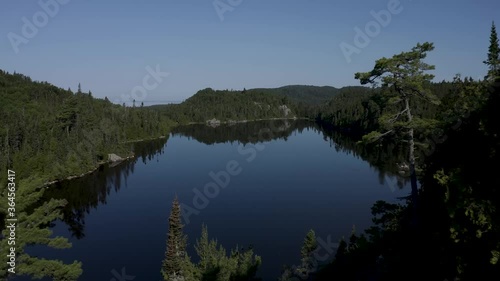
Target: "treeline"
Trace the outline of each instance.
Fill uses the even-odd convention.
[[[375,88],[353,87],[335,92],[328,87],[319,91],[297,88],[274,90],[259,89],[238,91],[216,91],[210,88],[202,90],[181,104],[148,108],[114,105],[106,99],[96,99],[88,92],[64,90],[43,82],[36,82],[23,75],[0,72],[0,174],[5,175],[7,169],[15,170],[20,204],[16,208],[20,222],[17,229],[18,233],[31,233],[18,239],[15,250],[19,265],[18,273],[38,277],[48,276],[56,280],[76,280],[81,273],[81,263],[68,264],[29,256],[23,249],[28,245],[43,244],[58,248],[70,247],[66,238],[54,237],[48,227],[52,221],[63,218],[61,210],[67,203],[65,198],[48,198],[46,202],[40,202],[44,191],[40,188],[46,181],[83,173],[92,169],[112,152],[126,157],[133,149],[129,141],[166,135],[173,125],[216,119],[222,121],[304,117],[312,118],[322,125],[364,136],[364,146],[379,145],[381,140],[392,144],[397,153],[408,153],[409,167],[397,167],[410,172],[412,179],[412,194],[404,205],[378,202],[372,208],[375,226],[360,235],[353,232],[348,241],[341,240],[334,260],[318,271],[314,259],[315,245],[314,232],[309,233],[304,244],[301,266],[287,269],[280,280],[287,280],[305,276],[314,276],[316,280],[394,280],[403,277],[420,280],[487,279],[491,276],[500,276],[500,214],[499,179],[496,174],[500,168],[499,160],[500,52],[496,32],[493,25],[489,53],[485,62],[490,70],[483,81],[457,77],[451,82],[431,83],[431,76],[423,73],[434,68],[420,61],[434,47],[429,43],[418,45],[409,52],[378,60],[373,71],[355,74],[362,84],[373,83],[373,78],[382,79],[383,85]],[[171,214],[166,256],[162,271],[167,280],[253,280],[261,260],[250,251],[233,250],[229,255],[213,241],[209,242],[206,228],[196,246],[201,262],[195,265],[185,253],[185,239],[179,217],[180,210],[176,202]],[[6,190],[2,189],[0,211],[3,218],[9,215],[6,196]],[[197,132],[190,132],[209,142],[217,142],[212,136]],[[2,239],[1,256],[9,254],[6,239]],[[375,159],[382,165],[394,165],[383,160],[384,152]],[[0,268],[0,277],[5,277],[7,266],[4,262]],[[302,91],[308,91],[314,102],[308,102]],[[317,105],[330,94],[332,99],[324,105]],[[0,177],[0,184],[7,187],[8,178]],[[281,131],[284,138],[289,133],[285,125]],[[422,184],[422,188],[416,188],[416,175]],[[74,216],[76,229],[81,217]],[[9,235],[3,228],[2,238]]]
[[[6,278],[9,269],[14,271],[17,275],[29,275],[36,278],[47,276],[55,280],[75,280],[82,274],[81,263],[76,261],[70,264],[64,264],[59,261],[30,256],[24,249],[30,245],[44,245],[60,249],[72,247],[66,237],[53,237],[49,226],[53,221],[64,217],[61,211],[68,203],[67,199],[58,197],[44,198],[45,185],[49,182],[83,174],[95,169],[99,164],[108,161],[108,153],[115,153],[123,157],[129,156],[133,150],[131,140],[155,138],[166,135],[173,123],[156,111],[144,108],[131,108],[112,104],[108,99],[95,99],[91,92],[83,93],[79,85],[77,92],[61,89],[46,82],[35,82],[25,75],[0,71],[0,175],[0,184],[2,188],[0,194],[0,216],[3,222],[7,218],[18,218],[16,229],[17,237],[15,241],[8,241],[10,232],[5,223],[0,227],[2,231],[0,252],[2,256],[12,255],[12,264],[4,263],[0,264],[0,278]],[[15,176],[7,177],[7,170],[15,171]]]
[[[321,265],[313,251],[310,256],[310,267],[296,267],[284,271],[281,280],[407,280],[496,280],[500,274],[500,180],[496,174],[500,168],[500,48],[494,24],[491,32],[489,53],[485,62],[489,70],[484,80],[456,77],[452,83],[429,84],[425,82],[433,77],[425,72],[434,68],[422,61],[426,52],[434,49],[430,43],[419,44],[410,51],[377,60],[372,71],[356,74],[361,83],[372,83],[377,79],[388,85],[365,97],[365,101],[378,96],[383,101],[376,126],[358,126],[361,132],[372,132],[364,136],[362,143],[366,146],[379,146],[381,140],[389,140],[410,148],[407,159],[411,171],[418,176],[421,187],[416,189],[416,182],[412,182],[412,192],[403,204],[389,204],[380,200],[372,208],[374,226],[360,234],[354,232],[346,239],[341,239],[332,261]],[[337,115],[349,118],[347,124],[367,117],[359,101],[351,111],[341,112]],[[334,124],[338,118],[326,119]]]
[[[255,93],[262,93],[266,94],[273,95],[285,96],[291,101],[298,103],[308,104],[313,105],[319,105],[323,104],[332,98],[342,90],[340,89],[329,86],[325,86],[321,87],[317,86],[297,85],[290,85],[277,88],[257,88],[248,90],[248,92]]]
[[[180,104],[160,107],[154,107],[160,110],[169,118],[179,123],[204,122],[214,119],[221,121],[242,120],[246,120],[250,121],[254,120],[274,118],[292,118],[296,115],[292,106],[288,102],[285,97],[257,92],[218,90],[208,88],[198,92],[187,100]]]
[[[294,121],[286,120],[274,120],[270,121],[262,121],[248,122],[233,124],[223,124],[216,127],[212,127],[200,124],[196,124],[176,127],[172,131],[173,136],[180,135],[195,139],[196,140],[201,143],[212,145],[217,143],[236,142],[244,144],[270,141],[276,139],[282,139],[287,140],[293,131],[297,130],[301,131],[311,125],[311,121],[301,120]]]
[[[441,122],[434,132],[434,138],[427,140],[433,143],[432,150],[428,150],[425,159],[420,162],[422,170],[419,174],[421,187],[415,197],[410,196],[401,204],[391,204],[381,201],[377,202],[372,208],[374,226],[361,233],[354,232],[340,241],[332,262],[318,265],[318,261],[314,260],[315,267],[308,272],[284,271],[284,277],[306,276],[312,280],[400,280],[403,275],[405,280],[496,280],[500,274],[500,200],[499,193],[500,181],[496,174],[500,167],[500,136],[499,132],[500,80],[483,82],[456,79],[455,84],[457,91],[447,110],[437,115]]]
[[[11,74],[0,70],[0,118],[2,122],[0,128],[0,171],[3,175],[7,168],[13,169],[22,177],[30,176],[47,180],[61,179],[70,175],[78,175],[95,168],[96,164],[107,159],[108,153],[114,153],[126,157],[130,152],[130,145],[124,145],[128,141],[164,136],[174,123],[168,120],[156,111],[138,107],[133,108],[112,104],[107,98],[101,99],[94,98],[91,92],[85,93],[79,89],[76,93],[56,87],[46,82],[36,82],[21,74]]]
[[[392,102],[391,98],[395,95],[393,89],[383,86],[375,88],[359,87],[346,88],[317,110],[316,121],[323,124],[332,126],[334,128],[341,131],[361,135],[380,129],[380,118],[388,112],[394,111],[395,106]],[[446,103],[440,106],[430,103],[424,99],[416,99],[411,101],[412,112],[417,117],[424,119],[436,119],[438,113],[445,109]],[[454,92],[456,89],[454,82],[443,81],[438,83],[427,83],[426,88],[441,100],[448,100],[453,99]],[[467,81],[471,78],[466,78]]]

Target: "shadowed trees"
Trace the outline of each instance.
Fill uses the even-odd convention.
[[[226,249],[215,240],[209,240],[207,227],[203,225],[200,239],[196,241],[195,249],[199,259],[198,264],[193,264],[186,251],[186,245],[187,237],[183,234],[180,216],[181,210],[177,197],[174,200],[171,213],[169,219],[169,229],[167,241],[167,248],[161,270],[164,280],[173,281],[185,280],[202,281],[257,281],[261,279],[255,277],[257,271],[262,262],[260,257],[255,255],[251,247],[247,249],[237,247],[231,250],[228,255]]]

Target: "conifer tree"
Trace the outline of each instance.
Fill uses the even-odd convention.
[[[486,77],[487,80],[492,81],[496,77],[500,76],[500,52],[499,41],[494,22],[492,24],[490,38],[490,46],[489,46],[487,59],[483,63],[489,66],[488,74]]]
[[[183,232],[183,226],[181,222],[181,211],[179,202],[177,197],[175,197],[169,218],[169,223],[167,243],[167,247],[162,267],[162,274],[165,280],[184,280],[183,269],[183,263],[185,262],[186,252],[186,243],[187,239]]]
[[[395,133],[403,133],[404,141],[408,143],[409,149],[409,164],[412,192],[415,198],[417,191],[417,179],[415,170],[415,147],[414,132],[416,128],[428,126],[431,124],[430,120],[421,119],[414,116],[410,107],[410,99],[419,99],[439,105],[439,101],[426,86],[435,76],[424,72],[431,70],[435,70],[434,66],[423,62],[428,52],[434,49],[433,43],[426,42],[422,44],[419,43],[408,52],[402,52],[393,56],[392,58],[382,58],[376,61],[374,68],[368,72],[355,74],[355,79],[359,79],[362,85],[368,84],[377,85],[380,81],[383,87],[385,87],[393,92],[387,92],[390,97],[390,103],[400,106],[400,110],[396,113],[382,116],[380,123],[384,125],[387,131],[383,133],[379,132],[373,132],[363,137],[364,140],[370,142],[378,140],[387,135]]]
[[[311,228],[307,234],[304,240],[303,245],[301,249],[301,266],[297,269],[299,276],[309,276],[309,274],[315,271],[315,265],[317,261],[314,260],[314,253],[318,246],[315,233]]]
[[[311,229],[307,234],[304,240],[303,247],[302,245],[301,251],[301,255],[302,259],[305,259],[310,257],[313,253],[316,250],[317,246],[316,236],[314,230]]]

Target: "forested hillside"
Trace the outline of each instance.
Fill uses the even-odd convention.
[[[372,208],[374,226],[361,233],[354,232],[340,240],[333,261],[321,265],[313,251],[307,252],[297,266],[285,268],[281,280],[353,280],[483,280],[496,280],[500,274],[499,179],[496,175],[499,166],[500,74],[500,48],[494,24],[491,33],[489,51],[484,62],[489,70],[483,81],[456,76],[452,82],[430,83],[433,75],[426,72],[435,68],[423,61],[427,52],[433,50],[433,43],[417,44],[411,51],[399,53],[390,58],[382,58],[376,61],[373,70],[354,74],[361,84],[372,84],[379,81],[385,84],[371,93],[363,94],[339,95],[323,108],[318,121],[340,129],[354,128],[363,136],[361,145],[375,149],[386,146],[387,142],[395,143],[407,148],[406,161],[398,167],[411,181],[412,192],[401,204],[392,204],[382,201],[376,202]],[[306,238],[303,249],[308,244],[316,245],[314,234]]]
[[[181,104],[177,105],[170,105],[156,108],[163,112],[169,118],[179,123],[200,122],[204,122],[214,119],[222,121],[239,120],[254,120],[274,118],[292,118],[296,116],[295,112],[296,108],[283,96],[268,94],[259,92],[241,91],[215,90],[208,88],[198,92]]]
[[[30,235],[19,235],[15,245],[15,250],[18,262],[17,273],[35,276],[48,276],[56,280],[76,280],[81,273],[81,263],[64,264],[56,260],[47,260],[31,256],[23,251],[27,245],[40,244],[60,249],[71,247],[67,239],[62,237],[54,237],[48,227],[54,220],[63,218],[61,208],[67,204],[66,198],[41,200],[46,188],[42,188],[47,182],[80,175],[92,170],[100,163],[107,161],[109,153],[115,153],[123,157],[129,156],[134,151],[129,141],[166,136],[173,122],[168,120],[155,111],[143,108],[129,108],[113,104],[107,99],[95,99],[91,93],[83,93],[79,87],[76,93],[56,87],[46,82],[36,82],[21,74],[11,74],[0,70],[0,174],[0,185],[14,187],[15,189],[1,189],[0,217],[12,216],[7,199],[8,192],[16,190],[16,216],[21,221],[17,226],[17,232]],[[6,256],[10,248],[6,246],[7,240],[2,240],[1,255]],[[6,262],[0,266],[0,278],[6,274]],[[7,234],[2,223],[3,235]]]
[[[398,185],[411,181],[412,191],[405,204],[376,203],[372,209],[374,226],[360,234],[352,232],[348,240],[341,240],[334,259],[319,270],[313,256],[316,246],[314,230],[306,236],[299,267],[286,267],[280,280],[294,280],[297,275],[313,277],[317,280],[395,280],[410,272],[421,281],[435,275],[437,280],[452,279],[474,280],[500,274],[500,224],[498,187],[499,153],[500,50],[494,29],[488,59],[489,72],[483,81],[458,76],[451,82],[431,83],[433,75],[425,73],[435,67],[422,61],[434,47],[432,43],[419,44],[410,51],[377,60],[373,70],[354,74],[361,84],[375,84],[374,79],[382,80],[382,86],[370,88],[361,86],[338,89],[331,87],[291,86],[274,89],[257,89],[238,91],[203,89],[181,104],[146,107],[128,107],[113,104],[107,99],[95,99],[90,92],[64,90],[45,82],[32,81],[28,76],[0,71],[0,173],[5,176],[8,170],[15,170],[15,180],[1,177],[0,184],[6,187],[8,181],[18,183],[16,210],[20,219],[17,232],[31,234],[18,237],[15,251],[18,258],[20,274],[51,277],[55,280],[76,280],[81,274],[81,263],[76,261],[70,264],[30,256],[23,249],[29,245],[46,245],[56,248],[67,248],[71,246],[66,238],[52,236],[49,226],[54,220],[62,219],[70,223],[72,232],[81,235],[83,216],[62,210],[71,196],[54,189],[44,194],[46,182],[85,173],[107,160],[110,152],[126,157],[135,151],[131,143],[135,140],[157,138],[172,132],[191,136],[207,144],[230,140],[246,143],[256,141],[250,131],[270,132],[257,122],[231,127],[231,121],[301,118],[315,120],[322,129],[332,129],[356,134],[359,142],[342,140],[335,132],[323,134],[339,147],[351,147],[364,159],[367,151],[378,151],[370,161],[404,178]],[[251,251],[242,256],[246,269],[229,267],[237,259],[227,258],[227,270],[253,277],[260,262]],[[286,138],[290,133],[287,120],[280,120],[273,130],[277,137]],[[206,125],[173,128],[181,124],[206,123],[228,122],[230,124],[208,131]],[[8,216],[7,191],[3,189],[0,207],[0,216],[4,219]],[[178,271],[170,263],[177,255],[166,254],[165,276]],[[0,254],[6,256],[9,252],[3,239]],[[6,263],[0,266],[0,277],[6,276]],[[211,250],[210,256],[226,257]],[[193,269],[193,275],[209,273]],[[85,210],[88,205],[75,205],[77,209]],[[216,134],[221,131],[225,133],[223,141]]]
[[[290,85],[277,88],[261,88],[249,89],[248,92],[255,93],[259,93],[272,94],[276,95],[285,96],[290,100],[298,103],[302,103],[312,105],[318,105],[322,104],[326,102],[335,96],[341,89],[329,86],[325,86],[321,87],[317,86],[299,85]]]
[[[361,87],[353,87],[349,88],[345,88],[333,98],[319,108],[316,120],[321,123],[331,126],[339,130],[350,132],[360,135],[370,132],[379,128],[380,119],[385,113],[393,111],[395,106],[394,99],[395,95],[393,89],[386,87],[369,88]],[[455,83],[443,81],[438,83],[428,83],[426,86],[438,99],[444,102],[440,105],[436,105],[428,102],[424,99],[416,99],[411,101],[412,111],[416,117],[424,119],[431,119],[436,118],[438,113],[445,109],[449,100],[453,100],[453,91],[455,88]],[[466,78],[467,81],[471,78]]]
[[[54,86],[46,82],[36,82],[21,74],[10,74],[0,70],[0,118],[2,122],[0,129],[0,168],[2,175],[7,168],[16,170],[22,178],[30,176],[50,180],[59,179],[71,175],[78,175],[95,167],[98,162],[107,160],[108,153],[116,153],[121,156],[126,156],[131,152],[130,145],[123,145],[128,141],[166,135],[172,123],[154,111],[141,108],[128,108],[113,104],[107,99],[96,99],[90,93],[84,93],[79,90],[75,93]]]

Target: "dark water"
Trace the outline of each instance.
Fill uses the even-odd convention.
[[[265,280],[276,280],[283,264],[298,264],[300,257],[300,248],[306,232],[312,228],[321,239],[335,241],[350,234],[354,225],[358,233],[371,225],[370,208],[376,200],[397,201],[397,197],[407,196],[409,192],[405,184],[397,181],[393,172],[397,158],[391,148],[370,152],[358,146],[350,139],[323,129],[312,123],[301,121],[275,121],[271,122],[257,122],[212,128],[202,125],[177,129],[168,139],[140,143],[135,146],[137,158],[114,167],[103,167],[97,172],[84,178],[61,183],[47,190],[46,197],[67,198],[70,203],[65,210],[65,220],[54,223],[54,234],[70,237],[74,247],[66,250],[54,250],[41,247],[30,247],[29,253],[43,257],[71,262],[76,259],[84,263],[81,280],[118,280],[114,274],[124,271],[135,280],[161,280],[160,269],[166,246],[167,224],[172,202],[176,194],[183,205],[195,209],[197,213],[184,218],[185,232],[189,237],[189,252],[195,262],[196,258],[193,246],[203,223],[207,225],[210,236],[217,239],[226,248],[253,246],[254,252],[262,257],[263,263],[259,275]],[[195,189],[202,193],[208,184],[210,194],[205,200],[197,198]],[[223,181],[215,188],[217,182],[210,173],[218,174]]]

